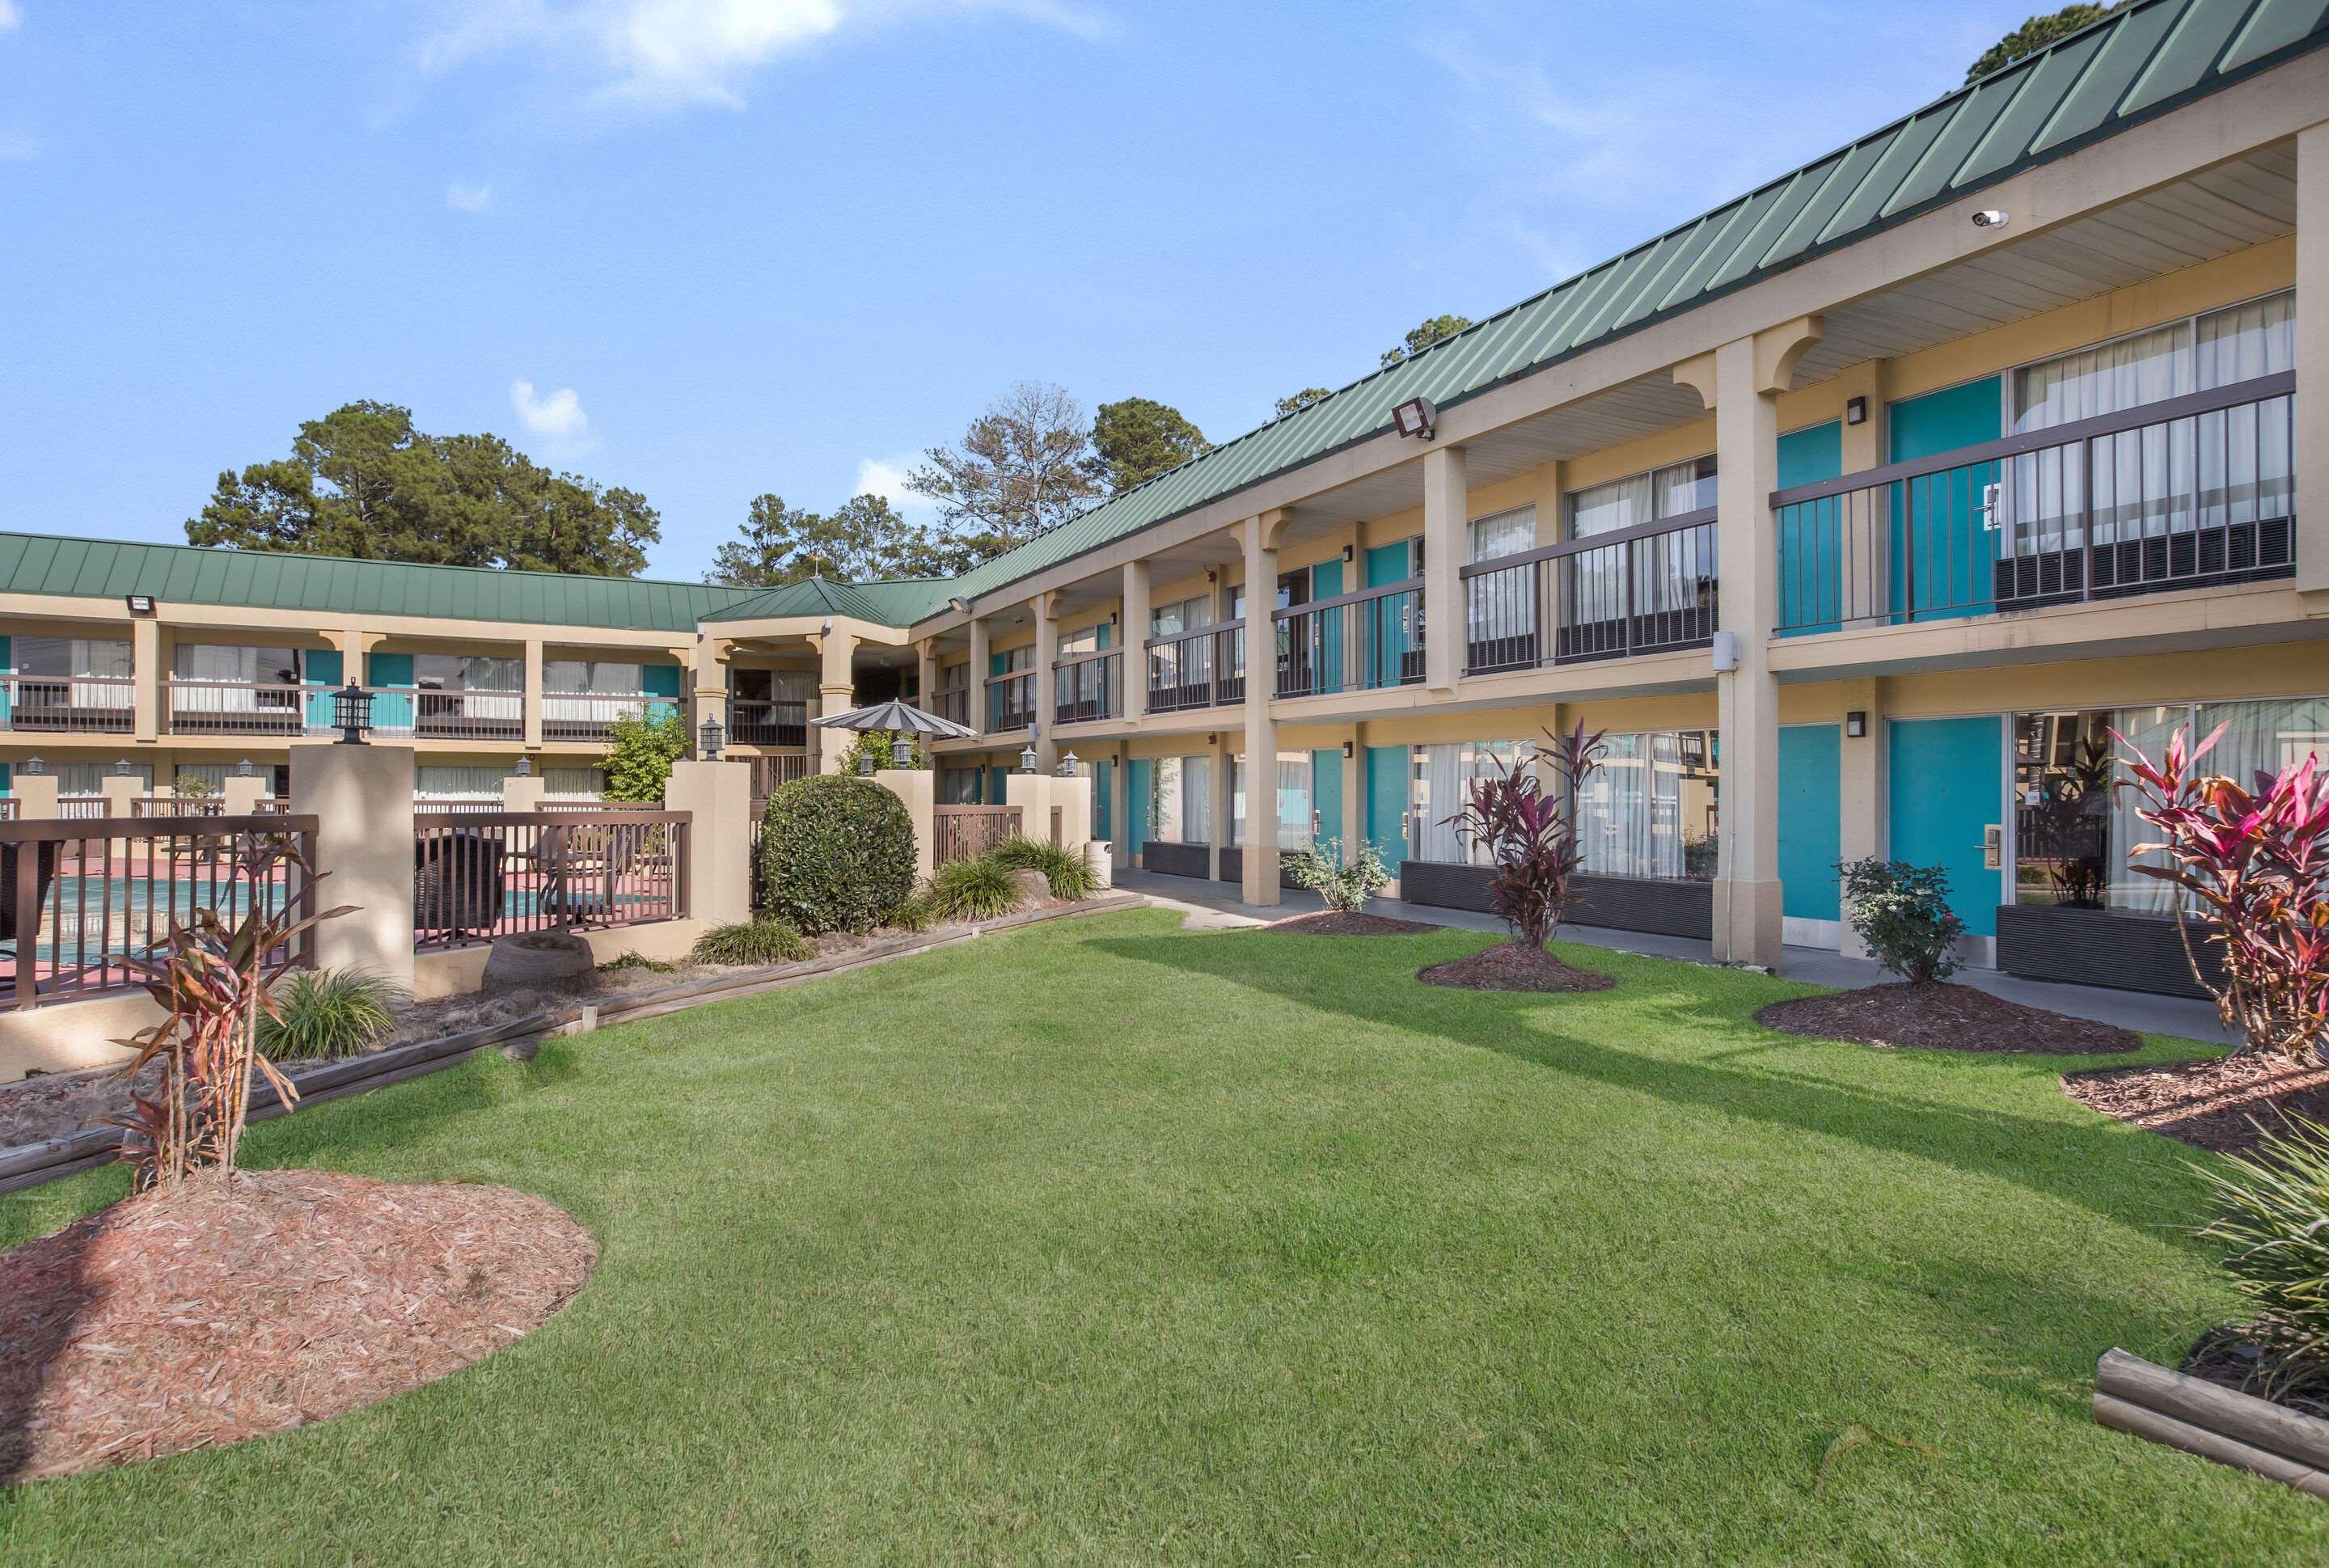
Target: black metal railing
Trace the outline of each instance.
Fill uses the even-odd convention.
[[[1561,543],[1461,568],[1466,603],[1465,674],[1477,675],[1707,646],[1713,638],[1719,607],[1715,510],[1709,507],[1635,526]]]
[[[1321,600],[1276,612],[1275,693],[1279,697],[1318,695],[1419,684],[1425,678],[1422,580],[1412,578],[1353,593]]]
[[[1145,647],[1146,711],[1154,714],[1243,703],[1245,694],[1244,620],[1238,620],[1146,640]]]
[[[1054,723],[1062,724],[1114,719],[1121,714],[1121,649],[1063,656],[1053,666],[1054,695]]]
[[[2295,562],[2294,373],[2286,373],[1774,493],[1780,597],[1777,631],[1787,634],[1953,618],[2293,575]]]
[[[991,677],[986,681],[986,732],[997,732],[1026,729],[1032,723],[1035,711],[1035,673],[1025,669]]]
[[[806,742],[806,704],[805,701],[731,698],[728,703],[729,740],[734,743],[758,746],[804,747]]]
[[[688,910],[686,872],[691,813],[604,808],[531,812],[431,810],[414,813],[414,921],[416,947],[422,949],[467,945],[521,932],[572,929],[599,929],[684,918]]]

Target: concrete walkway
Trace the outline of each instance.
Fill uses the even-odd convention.
[[[2144,1032],[2166,1034],[2214,1044],[2231,1044],[2211,1003],[2119,990],[2026,980],[1990,969],[1966,968],[1953,978],[2006,999]],[[1197,930],[1235,929],[1322,910],[1324,902],[1313,892],[1286,888],[1282,904],[1274,908],[1245,904],[1234,885],[1135,871],[1119,871],[1114,879],[1117,888],[1148,895],[1153,902],[1186,911],[1185,927]],[[1786,948],[1781,968],[1785,978],[1840,989],[1875,985],[1891,978],[1876,963],[1823,949]],[[1704,940],[1571,924],[1562,926],[1558,939],[1635,953],[1698,962],[1710,961],[1711,945]],[[1388,917],[1501,934],[1505,928],[1492,915],[1378,898],[1368,904],[1368,912]]]

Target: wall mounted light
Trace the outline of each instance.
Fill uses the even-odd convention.
[[[1848,713],[1845,718],[1845,732],[1848,737],[1857,739],[1865,737],[1867,733],[1867,713],[1863,711],[1855,710]]]
[[[1852,427],[1865,423],[1868,416],[1868,399],[1864,396],[1855,396],[1848,399],[1845,409],[1844,422]]]
[[[1353,562],[1355,557],[1355,545],[1347,543],[1341,549],[1341,558],[1344,563],[1350,563]]]
[[[707,718],[699,728],[699,751],[703,760],[716,761],[724,747],[726,738],[725,730],[716,718]]]
[[[957,614],[968,614],[970,608],[970,601],[966,598],[956,596],[948,598],[948,606]]]
[[[1397,405],[1391,411],[1395,429],[1401,438],[1413,437],[1427,440],[1432,439],[1436,433],[1437,408],[1430,399],[1419,396]]]
[[[1216,570],[1208,568],[1205,579],[1208,584],[1214,584],[1217,581],[1218,574]]]
[[[1342,743],[1341,749],[1342,756],[1346,760],[1355,759],[1355,741],[1346,739]]]
[[[156,601],[151,595],[132,593],[124,597],[130,615],[141,617],[150,617],[156,613]]]

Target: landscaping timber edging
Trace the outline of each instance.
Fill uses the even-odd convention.
[[[2162,1366],[2113,1347],[2098,1359],[2092,1414],[2099,1424],[2257,1474],[2319,1497],[2329,1498],[2329,1422],[2258,1397]]]
[[[1112,892],[1094,898],[883,940],[802,962],[674,985],[590,1004],[544,1011],[443,1037],[288,1072],[303,1106],[362,1092],[455,1066],[479,1050],[599,1028],[791,986],[964,942],[1040,921],[1145,907],[1145,894]],[[102,1127],[0,1151],[0,1195],[117,1161],[124,1133],[119,1129]],[[255,1085],[249,1116],[254,1120],[286,1114],[271,1084]]]

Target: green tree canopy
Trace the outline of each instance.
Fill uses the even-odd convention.
[[[1047,383],[1018,383],[978,417],[956,446],[929,449],[907,486],[938,503],[941,523],[941,549],[949,572],[967,570],[1064,523],[1101,491],[1092,469],[1089,429],[1081,408],[1063,389]]]
[[[622,713],[608,723],[601,768],[605,778],[602,798],[610,802],[631,804],[660,804],[664,799],[674,764],[685,756],[689,744],[688,724],[684,713],[674,712],[653,717]]]
[[[2072,4],[2049,15],[2030,17],[1975,61],[1966,72],[1966,80],[1968,84],[2036,52],[2057,40],[2105,17],[2131,0],[2116,0],[2116,4]]]
[[[1212,448],[1200,430],[1175,409],[1147,398],[1133,397],[1098,406],[1092,428],[1092,472],[1106,484],[1111,495],[1121,493]]]
[[[1386,351],[1381,355],[1381,368],[1392,368],[1438,342],[1465,331],[1475,325],[1469,318],[1456,315],[1442,315],[1425,321],[1406,334],[1401,345]]]
[[[431,436],[415,429],[409,409],[385,403],[357,401],[300,426],[288,458],[221,473],[211,501],[184,525],[189,542],[203,546],[605,576],[633,576],[646,565],[645,547],[658,541],[660,517],[637,491],[602,487],[581,476],[547,470],[493,434]]]
[[[1273,418],[1282,420],[1310,407],[1331,395],[1331,389],[1320,387],[1308,387],[1276,401]]]
[[[706,581],[744,587],[776,587],[821,575],[857,581],[952,574],[956,556],[944,541],[899,514],[885,496],[861,493],[828,515],[789,506],[777,494],[763,494],[753,500],[739,538],[719,545]]]

